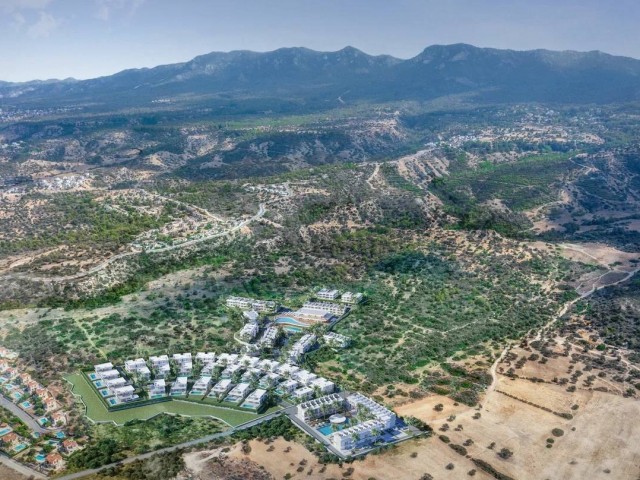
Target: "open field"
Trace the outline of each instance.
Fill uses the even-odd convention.
[[[120,425],[132,420],[145,420],[160,414],[165,413],[189,416],[208,416],[221,420],[232,427],[257,418],[257,415],[249,413],[186,401],[174,400],[140,407],[136,407],[120,411],[109,412],[82,374],[72,374],[65,378],[73,385],[73,393],[81,397],[87,408],[86,414],[88,418],[95,422],[113,422]]]

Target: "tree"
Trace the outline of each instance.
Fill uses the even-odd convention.
[[[513,456],[513,452],[507,448],[503,448],[498,452],[498,456],[505,460],[511,458],[509,457]]]

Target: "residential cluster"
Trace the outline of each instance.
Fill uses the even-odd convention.
[[[0,346],[0,391],[4,402],[12,402],[15,406],[4,406],[21,419],[13,423],[0,422],[0,449],[9,455],[19,459],[41,472],[46,473],[63,468],[65,464],[65,457],[82,447],[74,440],[67,437],[60,427],[66,424],[67,418],[65,413],[49,388],[45,387],[25,372],[21,372],[17,353]]]
[[[401,438],[407,434],[400,431],[397,417],[395,413],[360,393],[344,394],[332,394],[299,404],[297,408],[297,417],[327,439],[330,444],[341,454],[346,455],[355,451],[369,448],[380,440],[384,440],[386,435],[390,441]]]
[[[237,354],[205,352],[198,352],[194,357],[189,353],[177,353],[171,356],[165,355],[149,357],[148,361],[141,358],[126,361],[121,369],[110,363],[94,365],[94,371],[88,373],[89,378],[97,391],[111,407],[124,403],[175,397],[186,397],[197,401],[210,400],[257,411],[265,405],[271,391],[276,396],[285,397],[293,401],[300,401],[335,391],[335,384],[290,362],[283,363],[273,360]],[[294,351],[305,353],[316,340],[315,335],[307,335],[294,345]]]

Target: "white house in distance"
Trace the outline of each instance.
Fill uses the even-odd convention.
[[[291,395],[292,397],[297,400],[306,400],[312,397],[314,392],[312,388],[305,386],[292,391]]]
[[[346,313],[347,307],[344,305],[336,303],[324,302],[305,302],[302,307],[305,308],[323,310],[337,316],[342,316]]]
[[[242,310],[254,310],[261,313],[264,312],[271,313],[277,311],[277,304],[272,301],[258,300],[251,298],[231,296],[227,298],[226,303],[227,307],[234,308],[238,308]]]
[[[369,420],[364,422],[331,434],[329,438],[332,445],[339,450],[346,452],[357,448],[361,448],[370,444],[378,438],[384,430],[383,425],[379,420]]]
[[[113,370],[114,366],[111,362],[106,362],[108,363],[99,364],[94,366],[94,370],[96,373],[100,373],[106,371]]]
[[[96,372],[99,377],[103,380],[107,380],[111,379],[118,378],[120,375],[119,371],[115,369],[110,369],[112,370],[104,370],[100,372]]]
[[[329,394],[335,391],[335,383],[324,378],[320,377],[313,380],[309,383],[309,386],[314,389],[318,389],[324,394]]]
[[[247,311],[243,311],[243,315],[244,319],[250,323],[255,323],[257,324],[259,320],[259,313],[254,310],[251,310]]]
[[[297,363],[301,359],[303,355],[314,347],[317,339],[315,335],[311,334],[305,334],[293,345],[289,354],[289,361],[292,363]]]
[[[297,416],[306,421],[322,417],[325,417],[340,411],[343,411],[345,406],[345,401],[339,394],[332,394],[304,402],[298,405],[297,410]]]
[[[351,343],[351,339],[344,335],[339,334],[332,332],[328,332],[323,335],[323,340],[328,346],[340,348],[346,348]]]
[[[340,293],[337,289],[331,289],[323,288],[317,292],[315,296],[319,299],[324,300],[333,300],[337,299]]]
[[[176,378],[176,379],[171,388],[171,396],[177,396],[186,395],[187,391],[187,386],[188,378],[185,376],[180,376]]]
[[[251,393],[241,405],[244,408],[252,409],[257,410],[261,407],[267,396],[266,390],[262,389],[257,389]]]
[[[122,387],[114,388],[112,391],[119,403],[120,402],[127,402],[136,400],[139,398],[137,394],[135,394],[135,389],[132,385],[120,386]]]
[[[360,303],[363,299],[364,297],[362,293],[358,293],[346,292],[341,296],[340,301],[342,302],[350,305],[354,305]]]

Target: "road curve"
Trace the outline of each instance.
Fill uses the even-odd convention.
[[[86,476],[95,474],[103,470],[120,465],[130,464],[136,461],[150,458],[157,454],[166,453],[190,447],[209,442],[216,439],[229,436],[239,431],[247,429],[259,424],[270,420],[282,414],[281,410],[258,418],[237,426],[226,431],[185,442],[175,445],[124,459],[118,462],[111,463],[95,469],[89,469],[58,477],[57,480],[75,480],[80,479]]]
[[[103,262],[85,271],[66,276],[46,276],[46,277],[31,275],[27,273],[11,273],[0,276],[0,278],[4,278],[27,279],[35,281],[50,282],[60,282],[71,281],[90,276],[103,270],[111,264],[121,259],[145,253],[149,254],[160,253],[179,249],[231,234],[243,228],[250,223],[262,217],[266,211],[265,204],[260,203],[258,212],[253,216],[222,232],[207,236],[191,240],[178,244],[154,249],[144,250],[136,250],[118,254],[109,258]]]

